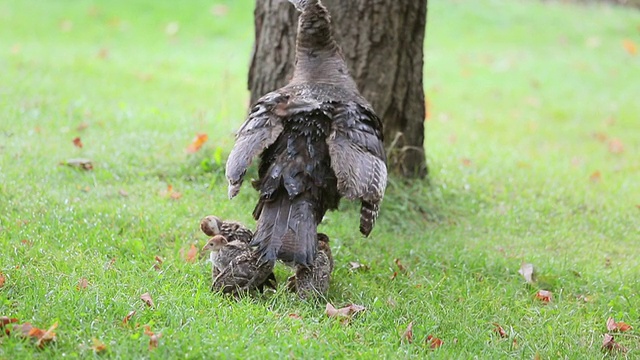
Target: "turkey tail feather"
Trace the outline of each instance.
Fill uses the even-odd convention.
[[[379,203],[373,203],[364,201],[361,203],[360,224],[360,232],[366,236],[370,234],[375,224],[378,215],[379,209]]]
[[[278,259],[287,262],[293,262],[310,267],[315,257],[316,245],[316,224],[312,204],[301,197],[290,200],[286,195],[282,195],[273,201],[267,201],[261,200],[254,213],[258,220],[257,228],[250,246],[257,246],[256,251],[262,263]]]

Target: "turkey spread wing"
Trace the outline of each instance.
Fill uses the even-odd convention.
[[[331,161],[331,166],[336,175],[338,191],[341,195],[351,200],[359,198],[362,202],[360,231],[365,235],[369,235],[376,220],[387,182],[386,156],[383,147],[382,125],[380,120],[371,109],[354,102],[336,106],[330,135],[327,139]]]
[[[238,131],[236,135],[236,142],[227,160],[226,167],[226,176],[229,182],[228,194],[230,199],[235,197],[239,191],[245,174],[253,159],[276,141],[284,129],[283,120],[294,114],[311,110],[319,106],[318,101],[294,99],[288,94],[277,92],[271,92],[260,98],[252,109],[248,118]]]

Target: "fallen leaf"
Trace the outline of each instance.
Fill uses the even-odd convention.
[[[42,333],[38,335],[36,345],[37,347],[41,348],[47,343],[55,340],[56,339],[56,335],[54,331],[58,326],[58,323],[56,322],[45,332]],[[31,334],[35,328],[33,328],[30,332],[29,334]]]
[[[228,7],[225,5],[219,4],[215,4],[217,5],[213,5],[210,9],[211,14],[215,16],[220,16],[218,17],[225,16],[228,12]]]
[[[589,180],[594,183],[602,181],[601,180],[601,172],[597,170],[590,175]]]
[[[606,142],[608,140],[608,136],[606,133],[602,132],[596,132],[591,135],[596,139],[596,140],[602,143]]]
[[[183,195],[179,192],[174,191],[173,186],[170,184],[167,185],[167,190],[163,192],[161,192],[161,195],[164,196],[168,197],[174,200],[177,200],[181,198],[182,196]]]
[[[93,344],[90,348],[94,350],[94,352],[99,353],[103,352],[107,350],[107,346],[101,341],[96,338],[93,338],[92,340]]]
[[[85,278],[81,278],[78,283],[76,287],[77,290],[86,289],[88,285],[88,280]]]
[[[424,342],[428,342],[431,349],[436,349],[443,345],[443,341],[442,340],[438,338],[431,335],[428,335],[426,341]]]
[[[366,310],[366,308],[360,305],[352,304],[338,309],[334,307],[331,303],[327,303],[326,306],[325,312],[328,317],[348,317],[360,312]]]
[[[363,271],[368,271],[369,269],[370,268],[366,265],[362,264],[358,262],[349,262],[350,266],[350,270],[354,271],[358,270]]]
[[[413,341],[413,330],[412,332],[413,326],[413,321],[411,321],[404,332],[401,337],[401,342],[405,342],[412,343]]]
[[[200,133],[196,135],[191,144],[187,147],[187,153],[194,153],[200,150],[203,145],[208,139],[208,135],[203,133]]]
[[[609,334],[604,334],[603,342],[602,347],[603,350],[610,353],[624,353],[628,350],[625,347],[615,341],[613,336]]]
[[[390,278],[390,280],[394,280],[397,276],[398,274],[395,270],[393,274]]]
[[[150,337],[149,344],[149,350],[152,350],[158,347],[158,342],[161,335],[160,333],[156,334],[157,333],[152,332],[149,325],[145,325],[144,328],[144,334]]]
[[[149,350],[152,350],[158,347],[159,339],[161,336],[161,334],[154,334],[150,336],[149,345]]]
[[[630,325],[624,322],[615,322],[615,320],[611,317],[609,317],[606,322],[606,326],[608,331],[614,331],[625,332],[631,330],[632,328]]]
[[[154,303],[152,299],[150,294],[148,292],[143,294],[140,297],[143,302],[150,307],[154,307]]]
[[[169,22],[165,28],[165,31],[166,35],[170,36],[174,36],[178,33],[179,29],[179,23],[175,22]]]
[[[624,49],[631,55],[635,55],[638,53],[638,49],[636,43],[629,39],[624,39],[622,44],[623,44]]]
[[[109,56],[109,49],[103,47],[103,48],[100,49],[97,54],[97,57],[104,60],[108,58]]]
[[[89,124],[86,122],[81,122],[76,128],[76,129],[78,132],[82,132],[83,131],[89,127]]]
[[[493,331],[497,333],[502,338],[507,338],[508,336],[505,330],[497,323],[493,323],[494,327]]]
[[[197,247],[193,244],[191,244],[189,250],[185,256],[185,258],[186,262],[191,263],[195,262],[197,258],[198,252],[198,251]]]
[[[65,165],[71,167],[89,171],[89,170],[93,170],[93,165],[91,160],[82,158],[78,158],[74,159],[70,159],[60,163],[60,165]]]
[[[623,152],[624,152],[624,146],[620,139],[614,138],[609,141],[608,146],[609,152],[613,153],[614,154],[619,154]]]
[[[535,277],[533,264],[527,263],[523,263],[520,268],[518,272],[524,277],[527,283],[532,284],[535,282],[534,276]]]
[[[290,313],[288,316],[288,317],[293,319],[302,320],[303,318],[299,315],[294,313]]]
[[[6,279],[5,275],[1,272],[0,273],[0,288],[2,288],[4,286]]]
[[[536,294],[536,299],[546,303],[550,302],[552,298],[552,294],[550,291],[544,290],[539,290]]]
[[[155,259],[156,263],[154,265],[154,269],[159,271],[161,268],[161,264],[163,263],[163,259],[159,256],[155,256]]]
[[[83,147],[83,144],[80,137],[77,137],[73,139],[73,143],[76,147],[81,148]]]
[[[136,310],[132,310],[123,318],[122,323],[123,325],[127,324],[136,313]]]
[[[6,335],[10,335],[10,330],[6,325],[13,323],[17,323],[18,321],[18,319],[14,318],[10,318],[5,316],[1,316],[0,319],[0,330],[3,330]]]
[[[472,161],[470,159],[466,158],[462,158],[461,161],[462,165],[466,167],[470,167],[472,165]]]
[[[398,268],[401,272],[405,272],[406,270],[406,268],[401,264],[400,259],[396,258],[395,260],[394,258],[394,263],[396,264]]]

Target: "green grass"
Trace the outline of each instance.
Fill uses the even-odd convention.
[[[357,206],[344,201],[341,212],[330,213],[321,229],[331,236],[336,265],[328,300],[338,307],[353,302],[368,307],[346,326],[324,316],[324,302],[301,302],[282,288],[275,295],[235,301],[211,293],[208,263],[187,264],[180,252],[207,240],[198,230],[199,218],[211,213],[253,224],[250,214],[257,195],[247,185],[236,200],[228,202],[222,164],[247,109],[246,75],[252,43],[252,1],[226,1],[228,13],[216,17],[209,11],[214,2],[194,0],[180,6],[168,1],[61,1],[10,0],[0,3],[0,270],[7,279],[0,291],[0,313],[45,328],[58,321],[57,341],[41,350],[14,336],[0,336],[0,359],[93,357],[92,337],[107,343],[106,358],[406,358],[427,356],[444,359],[492,358],[598,359],[607,316],[640,328],[640,208],[640,100],[640,56],[626,53],[621,43],[625,38],[640,44],[640,13],[631,9],[517,1],[430,1],[426,46],[425,85],[430,110],[426,142],[431,181],[407,184],[392,178],[378,225],[371,237],[363,240],[357,231]],[[518,272],[522,262],[532,262],[555,296],[548,306],[534,299],[537,289],[526,285]],[[629,359],[640,354],[640,334],[635,330],[615,338],[629,348]],[[76,156],[92,159],[96,169],[84,173],[58,164]],[[210,139],[199,153],[187,155],[184,151],[197,132],[207,133]],[[150,353],[143,324],[162,334],[158,348]],[[410,321],[414,322],[414,344],[400,344],[398,339]],[[439,351],[431,351],[423,342],[430,333],[445,341]],[[608,151],[609,139],[618,139],[625,147],[621,154]],[[492,330],[495,321],[508,331],[510,339],[500,339]],[[350,260],[369,265],[369,272],[350,272]],[[409,270],[391,280],[397,257]],[[157,307],[146,309],[139,297],[149,291]],[[169,184],[183,196],[175,201],[163,194]],[[120,323],[130,310],[138,311],[128,326]],[[165,30],[172,21],[180,27],[172,37]],[[153,267],[156,254],[165,260],[158,272]],[[75,149],[71,139],[80,136],[85,147]],[[279,267],[277,277],[284,283],[288,270]],[[86,289],[75,288],[82,277],[90,282]],[[598,182],[589,179],[596,170],[602,174]]]

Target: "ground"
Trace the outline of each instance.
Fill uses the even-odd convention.
[[[407,183],[392,177],[377,227],[368,239],[358,234],[358,205],[344,201],[339,212],[329,213],[320,230],[330,234],[336,265],[329,297],[316,302],[300,301],[282,287],[276,294],[236,301],[210,292],[210,266],[202,260],[187,261],[191,244],[201,248],[207,238],[197,229],[200,218],[210,213],[253,224],[250,214],[257,195],[247,184],[235,200],[227,200],[223,164],[247,110],[246,76],[252,43],[252,0],[218,2],[195,0],[177,7],[172,1],[58,1],[12,0],[0,6],[0,314],[45,329],[57,322],[56,340],[40,348],[16,335],[0,336],[0,359],[94,357],[93,338],[105,344],[108,358],[396,358],[429,357],[447,359],[492,358],[599,359],[608,316],[634,326],[634,330],[614,335],[633,359],[640,353],[640,265],[639,96],[640,92],[640,11],[598,5],[580,6],[554,2],[430,0],[425,48],[425,88],[429,105],[425,139],[431,180]],[[367,307],[345,324],[324,314],[327,301],[338,307],[354,303]],[[523,263],[533,263],[539,279],[528,285],[518,271]],[[208,141],[194,154],[185,151],[197,133],[207,133]],[[92,172],[60,164],[77,157],[91,160]],[[150,350],[144,325],[160,335],[157,348]],[[413,344],[400,339],[410,321],[413,325]],[[552,291],[550,303],[535,298],[539,289]],[[425,340],[430,334],[444,342],[436,351]],[[155,304],[149,308],[139,297],[148,292]],[[276,274],[282,284],[289,272],[282,266]],[[368,269],[352,270],[351,261],[366,265]],[[507,337],[500,337],[493,323],[501,325]],[[122,320],[131,310],[137,310],[126,325]],[[77,136],[84,146],[73,145]]]

